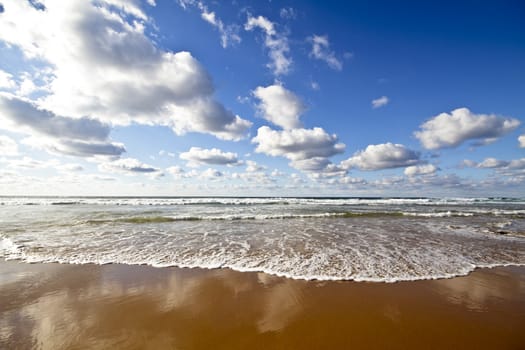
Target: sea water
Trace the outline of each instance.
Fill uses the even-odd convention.
[[[54,262],[74,264],[145,264],[160,267],[170,266],[212,268],[229,268],[241,271],[258,271],[298,279],[376,281],[388,282],[452,277],[467,274],[476,268],[525,264],[525,200],[504,198],[287,198],[177,197],[147,198],[109,197],[0,197],[0,259],[34,262]]]

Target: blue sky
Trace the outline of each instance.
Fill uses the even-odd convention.
[[[161,0],[31,1],[0,0],[0,195],[249,195],[290,196],[525,196],[525,5],[520,1],[403,1],[233,1]]]

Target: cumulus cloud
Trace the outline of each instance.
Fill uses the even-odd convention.
[[[136,159],[132,158],[124,158],[109,162],[102,163],[98,165],[98,169],[103,172],[113,173],[134,174],[147,173],[151,173],[158,172],[159,169],[147,164],[143,163]]]
[[[459,168],[472,167],[474,167],[478,164],[474,161],[470,160],[466,159],[467,160],[463,160],[459,165]]]
[[[342,70],[343,66],[342,61],[337,58],[336,57],[334,52],[330,50],[330,45],[329,41],[328,36],[315,35],[308,39],[312,45],[312,49],[310,53],[310,56],[316,59],[321,60],[328,64],[329,67],[335,70]]]
[[[466,167],[478,168],[485,169],[490,169],[494,170],[497,174],[497,178],[492,179],[499,183],[503,183],[512,184],[510,183],[521,184],[525,179],[525,158],[510,160],[502,160],[491,157],[489,157],[478,163],[470,160],[465,160],[462,165]]]
[[[257,108],[264,118],[274,124],[282,127],[286,129],[300,128],[302,126],[299,118],[306,108],[301,99],[292,92],[277,84],[276,84],[265,87],[258,86],[253,92],[254,96],[260,100],[260,102],[257,106]]]
[[[224,152],[216,148],[210,149],[205,149],[198,147],[191,147],[189,151],[180,154],[180,158],[187,161],[187,165],[191,167],[196,167],[207,164],[208,165],[227,165],[232,166],[241,164],[236,153],[228,152]]]
[[[437,170],[439,170],[435,165],[431,164],[425,164],[423,165],[419,165],[411,166],[407,167],[404,171],[404,174],[410,177],[414,176],[423,175],[428,175],[435,174]]]
[[[378,98],[373,100],[372,100],[371,104],[374,109],[379,108],[388,104],[389,102],[389,98],[386,96],[382,96]]]
[[[329,159],[325,157],[312,157],[314,158],[291,160],[291,166],[297,169],[304,171],[319,171],[327,167],[331,163]]]
[[[345,148],[344,143],[339,143],[336,135],[326,133],[323,129],[318,127],[311,129],[296,129],[277,131],[265,126],[258,128],[257,136],[252,139],[252,143],[257,143],[256,152],[274,156],[282,156],[294,161],[304,160],[316,157],[326,158],[343,152]]]
[[[218,179],[223,177],[224,175],[223,173],[215,169],[209,168],[205,170],[198,176],[202,179],[211,180],[218,180]]]
[[[479,168],[498,168],[505,167],[509,165],[508,161],[499,160],[495,158],[486,158],[476,166]]]
[[[181,167],[177,166],[174,166],[166,168],[166,172],[177,178],[183,177],[185,173],[185,172]]]
[[[420,156],[418,152],[411,150],[400,144],[386,143],[385,144],[369,145],[365,150],[361,150],[357,152],[350,158],[341,162],[341,167],[345,169],[358,168],[362,170],[377,170],[402,167],[414,165],[420,162]]]
[[[525,169],[525,158],[517,159],[508,161],[506,160],[502,160],[491,157],[483,159],[483,161],[478,163],[470,160],[463,161],[463,165],[468,167],[472,167],[488,169],[513,170],[520,170]]]
[[[46,1],[45,11],[40,11],[23,1],[6,0],[3,19],[0,23],[0,40],[19,48],[27,58],[47,62],[52,69],[52,78],[47,87],[49,93],[38,101],[41,106],[59,115],[65,115],[77,118],[89,116],[110,124],[125,125],[132,123],[168,126],[178,134],[189,132],[198,132],[211,134],[223,139],[234,140],[241,139],[251,123],[232,113],[213,98],[214,88],[210,77],[197,60],[188,52],[170,52],[159,49],[145,34],[145,28],[148,18],[137,3],[117,0],[104,0],[96,3],[80,0],[63,1],[55,0]]]
[[[520,158],[522,159],[511,160],[507,166],[508,169],[515,170],[521,170],[525,169],[525,158]]]
[[[247,160],[246,163],[246,170],[244,170],[248,173],[251,173],[258,172],[265,169],[265,167],[258,164],[254,161],[250,160]]]
[[[245,30],[251,31],[257,28],[261,29],[265,34],[265,39],[264,43],[269,53],[268,52],[271,62],[266,66],[271,70],[273,74],[277,76],[286,74],[290,71],[293,61],[288,55],[290,50],[288,40],[286,36],[276,31],[274,23],[262,16],[254,17],[248,14],[248,19],[244,26]]]
[[[346,172],[330,162],[328,158],[337,154],[344,152],[345,146],[343,143],[339,143],[336,135],[326,133],[322,128],[304,129],[294,129],[278,131],[265,126],[258,129],[257,136],[252,139],[252,143],[257,143],[256,152],[274,156],[281,156],[290,160],[289,165],[294,168],[306,172],[311,173],[315,172],[322,176],[330,176],[336,172]]]
[[[70,118],[57,115],[49,111],[39,108],[29,101],[7,95],[0,94],[0,117],[1,123],[0,128],[9,130],[13,132],[28,134],[33,136],[25,143],[38,147],[65,154],[87,157],[98,155],[117,156],[126,151],[122,144],[110,142],[109,137],[110,129],[108,125],[92,118]]]
[[[12,139],[9,137],[4,135],[0,135],[0,155],[5,156],[14,156],[18,155],[18,146],[16,142]]]
[[[519,145],[521,148],[525,148],[525,133],[524,135],[520,135],[518,138]]]
[[[415,137],[419,139],[423,146],[428,149],[452,148],[458,146],[468,140],[477,140],[483,143],[491,142],[516,129],[520,124],[519,120],[512,118],[500,116],[493,114],[475,114],[466,108],[454,109],[451,113],[442,113],[432,118],[424,123],[420,126],[421,130],[414,133]]]

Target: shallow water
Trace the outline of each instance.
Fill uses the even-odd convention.
[[[487,198],[470,199],[388,198],[103,198],[2,197],[0,201],[0,258],[22,260],[28,262],[90,263],[101,264],[114,263],[207,268],[227,267],[239,271],[260,271],[296,279],[379,281],[391,282],[396,281],[444,278],[467,274],[475,268],[525,264],[525,201],[517,199]]]

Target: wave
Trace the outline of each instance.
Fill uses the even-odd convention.
[[[136,259],[124,256],[98,256],[94,254],[77,254],[73,257],[67,257],[56,255],[29,254],[23,251],[21,247],[4,238],[0,243],[0,258],[28,263],[52,263],[82,265],[86,264],[105,265],[112,264],[135,265],[146,265],[158,268],[167,268],[171,267],[184,268],[217,269],[225,268],[241,272],[260,272],[296,280],[319,281],[349,281],[362,282],[389,283],[428,280],[447,279],[466,275],[478,268],[489,268],[511,266],[525,266],[525,263],[516,262],[483,263],[473,264],[469,263],[453,266],[448,266],[444,271],[422,271],[416,272],[408,270],[403,271],[397,266],[392,266],[392,271],[380,271],[376,274],[367,271],[361,272],[354,269],[353,273],[332,271],[326,273],[312,272],[302,266],[295,261],[286,261],[279,257],[279,263],[271,262],[265,263],[239,259],[235,262],[216,261],[213,257],[209,259],[201,257],[187,261],[163,261],[157,258],[143,259]]]
[[[200,219],[201,224],[143,227],[139,224],[169,223],[175,220],[194,220],[190,218],[159,216],[131,216],[105,220],[94,220],[80,224],[73,231],[70,227],[29,226],[23,231],[5,230],[0,235],[0,258],[30,262],[80,264],[143,264],[159,267],[228,268],[240,271],[257,271],[295,279],[316,280],[347,280],[377,282],[389,282],[444,278],[465,275],[476,268],[525,264],[525,238],[506,235],[481,235],[475,227],[463,226],[451,229],[449,221],[423,219],[414,224],[413,220],[369,220],[366,225],[352,225],[346,219],[332,221],[328,212],[324,221],[310,220],[273,221],[262,224],[253,217],[241,225],[232,225],[221,218],[216,223]],[[123,224],[104,228],[90,225],[109,222]],[[497,221],[496,227],[507,230],[510,224],[505,221]],[[350,213],[354,217],[369,213]],[[392,213],[402,218],[404,213]],[[336,213],[341,216],[349,213]],[[134,224],[128,227],[122,225]]]
[[[273,214],[231,214],[209,215],[193,215],[165,216],[161,215],[153,216],[142,215],[113,218],[93,219],[78,222],[77,224],[92,224],[123,223],[132,224],[145,224],[166,223],[182,221],[230,221],[275,220],[298,219],[337,218],[359,219],[376,218],[394,218],[411,217],[424,219],[437,218],[468,217],[492,215],[493,216],[508,216],[511,218],[521,218],[525,216],[523,212],[516,213],[516,211],[502,212],[493,212],[489,211],[481,212],[457,212],[453,211],[437,212],[410,212],[388,211],[346,211],[342,212],[304,213],[300,214],[295,213]]]
[[[348,206],[360,205],[367,206],[394,206],[404,205],[427,206],[461,206],[473,204],[489,205],[493,204],[500,205],[504,204],[517,205],[525,205],[525,199],[519,198],[432,198],[378,198],[356,197],[344,198],[306,197],[0,197],[0,205],[54,205],[58,206],[69,205],[103,205],[126,206],[134,205],[149,206],[220,206],[224,205],[239,206],[262,205],[304,205],[309,206],[313,205]]]

